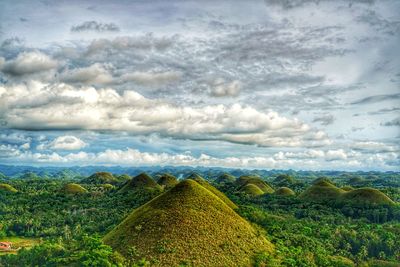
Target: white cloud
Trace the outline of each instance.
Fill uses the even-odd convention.
[[[56,68],[58,64],[56,60],[53,59],[47,55],[41,52],[37,51],[30,52],[23,52],[18,55],[14,60],[7,61],[2,64],[1,71],[8,74],[17,76],[21,75],[38,73],[39,72],[51,70]]]
[[[45,142],[37,146],[38,151],[39,150],[50,150],[48,149],[55,150],[79,150],[87,146],[85,142],[78,138],[74,136],[68,135],[64,135],[66,136],[60,136],[54,139],[53,141],[49,142]]]
[[[0,120],[9,128],[36,130],[51,129],[77,129],[126,131],[136,134],[146,134],[157,133],[161,136],[179,139],[221,140],[235,143],[254,144],[261,146],[300,146],[309,144],[316,145],[325,143],[327,139],[326,134],[318,134],[306,124],[296,119],[291,119],[284,117],[273,111],[261,112],[252,107],[239,104],[227,105],[208,105],[196,107],[174,105],[161,100],[154,100],[146,98],[134,91],[126,91],[119,93],[113,89],[108,88],[96,90],[92,87],[84,87],[76,88],[70,85],[62,84],[47,85],[38,83],[32,83],[27,85],[13,85],[0,87]]]
[[[60,79],[62,82],[71,83],[98,84],[107,84],[112,82],[113,78],[106,66],[98,63],[95,63],[87,67],[78,68],[70,70],[63,71],[60,75]]]
[[[347,159],[347,155],[345,151],[343,149],[340,149],[336,150],[330,150],[326,152],[326,157],[325,157],[328,161],[341,160],[345,160]]]
[[[174,71],[156,72],[152,71],[148,71],[144,72],[136,71],[137,72],[129,73],[125,74],[120,77],[124,81],[132,81],[140,85],[149,86],[158,86],[176,82],[180,80],[182,75],[180,72]]]

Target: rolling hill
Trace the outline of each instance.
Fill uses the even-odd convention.
[[[137,175],[127,182],[125,184],[119,191],[120,192],[125,192],[133,190],[144,189],[152,189],[161,190],[161,186],[156,183],[149,175],[145,173],[140,173],[142,174]]]

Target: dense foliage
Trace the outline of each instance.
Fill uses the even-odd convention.
[[[400,205],[364,205],[360,203],[348,203],[333,201],[312,201],[298,198],[299,194],[310,187],[317,175],[289,177],[277,174],[262,179],[275,190],[282,186],[286,186],[294,191],[296,195],[280,195],[276,193],[266,193],[257,196],[244,193],[239,184],[226,177],[219,178],[220,173],[209,172],[207,178],[239,207],[238,213],[251,222],[265,229],[267,238],[275,245],[275,255],[259,253],[254,259],[254,265],[260,266],[398,266],[400,261]],[[0,238],[16,236],[41,238],[44,242],[29,249],[21,249],[17,255],[0,255],[0,266],[56,266],[61,265],[78,266],[145,266],[150,263],[144,259],[132,261],[127,260],[103,243],[101,238],[118,224],[133,210],[161,193],[159,188],[147,188],[121,192],[125,179],[113,185],[81,182],[75,177],[40,178],[31,174],[20,178],[3,178],[0,182],[10,185],[18,191],[0,191]],[[343,176],[329,177],[337,187],[350,186],[357,188],[368,186],[377,188],[396,202],[400,201],[400,185],[397,176],[377,173],[370,177],[362,176],[357,179],[352,176]],[[78,183],[88,192],[69,194],[62,190],[69,183]],[[132,255],[137,255],[133,249]]]

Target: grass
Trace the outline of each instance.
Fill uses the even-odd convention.
[[[0,191],[12,192],[13,193],[17,192],[19,191],[12,186],[8,184],[2,183],[0,183]]]
[[[392,200],[386,195],[380,191],[376,189],[365,187],[367,188],[362,188],[356,189],[346,192],[341,196],[340,200],[348,203],[355,204],[379,205],[392,205],[396,203]]]
[[[4,238],[0,238],[0,242],[11,242],[12,244],[13,249],[24,248],[29,248],[40,243],[41,241],[40,239],[36,238],[15,237],[2,237]],[[17,252],[17,250],[14,250],[10,251],[0,251],[0,257],[1,255],[10,254],[16,254]]]
[[[104,241],[127,258],[131,247],[135,249],[135,258],[139,259],[143,257],[151,261],[153,266],[178,266],[183,263],[189,266],[251,266],[252,256],[261,251],[273,252],[273,245],[263,237],[262,233],[241,217],[221,199],[194,180],[189,179],[181,182],[176,186],[135,210],[121,223],[104,237]]]
[[[299,198],[311,201],[317,201],[315,202],[326,201],[337,200],[345,191],[339,188],[325,180],[322,180],[315,183],[299,195]]]
[[[235,182],[236,178],[234,176],[227,173],[224,173],[220,175],[216,180],[217,183],[231,183]]]
[[[284,196],[294,196],[295,194],[295,192],[291,189],[287,187],[281,187],[275,191],[276,196],[277,195]]]
[[[242,187],[241,186],[240,192],[244,193],[251,196],[256,196],[264,194],[264,192],[256,185],[249,183]]]
[[[80,185],[75,183],[67,183],[61,190],[61,192],[68,194],[81,194],[86,193],[89,191]]]

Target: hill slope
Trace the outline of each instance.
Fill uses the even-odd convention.
[[[282,187],[278,188],[275,192],[276,195],[283,196],[294,196],[295,194],[295,192],[291,189],[287,187]]]
[[[240,188],[248,184],[253,184],[260,188],[264,193],[273,193],[274,191],[267,183],[260,178],[256,176],[240,176],[236,181]]]
[[[68,194],[82,194],[88,192],[87,189],[83,188],[81,185],[74,183],[67,183],[61,190],[61,192]]]
[[[137,252],[137,258],[145,258],[153,261],[153,266],[177,266],[181,264],[186,264],[190,266],[250,266],[252,256],[259,251],[273,251],[273,246],[263,237],[246,221],[237,214],[219,198],[195,181],[189,179],[181,182],[175,187],[135,210],[120,224],[104,237],[104,242],[125,256],[128,256],[128,248],[134,246]]]
[[[315,202],[324,201],[337,200],[345,191],[339,188],[327,181],[323,180],[322,180],[315,183],[299,195],[299,198],[311,201],[317,201]]]
[[[250,196],[256,196],[264,194],[264,192],[257,186],[253,184],[250,183],[240,188],[240,192],[241,192]]]
[[[0,183],[0,191],[10,192],[14,193],[18,191],[17,189],[16,189],[12,186],[8,184],[2,183]]]

